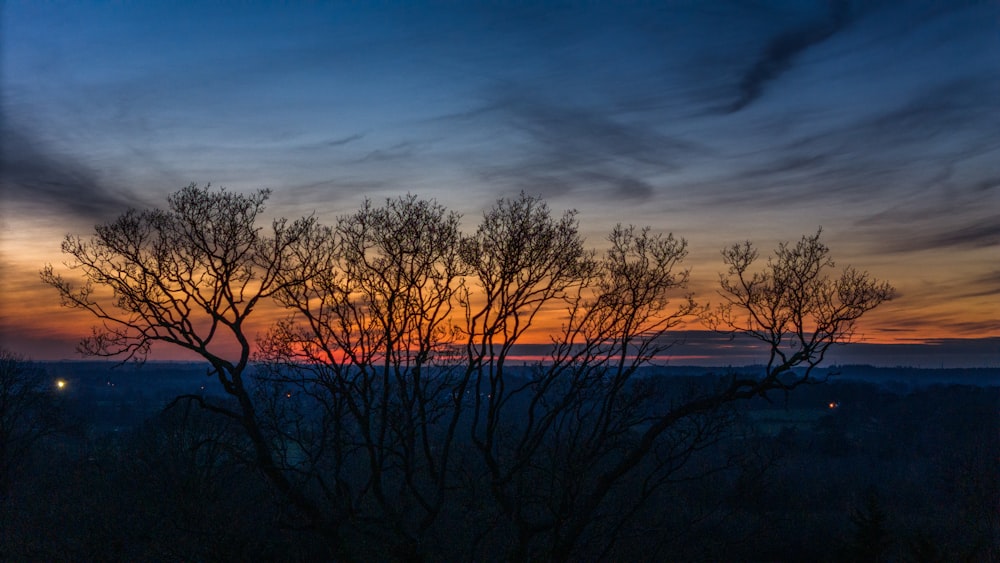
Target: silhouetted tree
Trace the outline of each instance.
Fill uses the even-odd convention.
[[[544,553],[554,559],[569,557],[587,525],[608,514],[598,514],[615,485],[653,449],[656,435],[641,436],[656,415],[651,410],[660,398],[649,382],[632,381],[639,368],[660,357],[673,342],[664,335],[695,307],[687,299],[678,307],[670,307],[671,294],[685,285],[688,272],[674,270],[686,254],[685,241],[631,227],[617,226],[608,238],[609,248],[601,259],[584,248],[573,213],[554,219],[542,201],[524,196],[517,200],[500,202],[486,214],[478,232],[466,242],[465,256],[484,295],[479,299],[465,298],[467,363],[475,372],[471,436],[485,466],[490,492],[509,531],[500,530],[502,542],[512,546],[509,558],[516,560]],[[565,309],[563,325],[554,336],[550,352],[520,378],[511,377],[509,354],[540,311]],[[680,445],[674,463],[685,456]]]
[[[466,269],[459,257],[460,242],[459,217],[438,204],[409,195],[375,208],[369,201],[355,214],[341,217],[319,253],[325,267],[306,283],[287,286],[276,298],[297,315],[297,322],[279,322],[261,343],[261,357],[271,368],[263,378],[268,396],[288,399],[274,403],[275,434],[299,454],[286,465],[305,484],[321,492],[347,534],[375,537],[387,548],[387,555],[400,560],[416,559],[428,547],[419,545],[443,509],[447,492],[453,488],[450,471],[452,450],[463,410],[459,397],[468,383],[468,374],[452,361],[452,314]],[[317,415],[302,421],[302,409]]]
[[[769,355],[764,379],[734,382],[734,388],[790,388],[809,381],[815,368],[824,360],[826,352],[832,345],[849,342],[854,335],[857,320],[866,313],[892,297],[893,289],[888,283],[874,279],[869,274],[850,267],[843,269],[837,277],[830,277],[830,270],[835,267],[828,247],[820,241],[820,231],[811,236],[805,236],[793,246],[789,243],[781,243],[762,268],[758,268],[759,253],[750,241],[734,245],[722,252],[728,272],[720,276],[721,293],[726,303],[704,316],[715,329],[751,336],[767,345]],[[797,367],[805,368],[793,373]]]
[[[614,533],[637,506],[678,473],[697,451],[720,440],[726,425],[725,406],[735,401],[806,383],[830,345],[850,340],[856,319],[891,297],[891,287],[851,268],[832,280],[826,273],[833,265],[817,234],[792,247],[783,243],[761,271],[752,271],[759,255],[750,242],[733,247],[722,254],[731,271],[720,283],[728,303],[706,316],[718,328],[748,333],[769,344],[770,358],[763,375],[735,375],[718,387],[665,401],[635,376],[638,368],[651,362],[668,347],[667,330],[695,307],[690,301],[673,310],[667,309],[669,292],[682,287],[687,274],[672,270],[684,255],[684,242],[619,226],[610,237],[611,247],[603,261],[578,269],[571,285],[559,287],[555,296],[568,305],[567,320],[547,360],[539,364],[526,384],[508,391],[503,387],[504,354],[470,356],[471,362],[490,367],[484,436],[475,440],[490,471],[493,495],[516,531],[513,559],[539,554],[554,560],[570,560],[585,539],[587,529],[600,523],[604,531],[584,552],[601,554],[614,539]],[[624,482],[643,482],[642,493],[632,500],[633,507],[614,506]],[[511,229],[487,236],[505,249],[523,223],[510,219]],[[518,308],[492,314],[498,327],[509,321],[518,327]],[[510,282],[514,295],[524,294],[522,283]],[[511,408],[519,394],[528,407]],[[517,271],[500,280],[518,280]],[[539,287],[550,287],[542,277]],[[490,257],[479,248],[476,255]]]
[[[81,273],[85,283],[79,288],[48,265],[41,271],[41,279],[58,290],[64,306],[87,310],[103,323],[80,343],[80,351],[89,355],[144,359],[154,342],[164,342],[194,352],[206,360],[225,391],[236,400],[232,407],[206,403],[198,396],[188,397],[210,410],[240,423],[252,445],[257,467],[314,523],[324,522],[324,516],[278,466],[270,440],[263,434],[259,415],[246,378],[252,350],[245,322],[263,301],[318,274],[311,250],[325,241],[328,233],[312,217],[294,221],[274,220],[267,235],[256,224],[270,193],[264,189],[249,196],[192,184],[168,197],[169,210],[127,211],[116,220],[96,227],[96,234],[89,239],[67,236],[61,249],[74,259],[68,267]]]
[[[312,218],[274,222],[267,237],[254,225],[268,194],[241,195],[190,186],[170,197],[170,211],[128,212],[87,241],[69,237],[63,246],[88,283],[78,290],[47,266],[41,277],[60,291],[64,304],[90,311],[105,323],[80,348],[94,355],[142,356],[156,340],[179,345],[206,358],[233,403],[188,399],[239,424],[246,436],[253,463],[301,513],[308,527],[327,538],[337,559],[413,561],[446,557],[563,560],[610,556],[617,538],[667,485],[734,464],[702,453],[727,437],[734,402],[807,383],[829,346],[850,339],[856,319],[890,297],[892,288],[852,269],[830,280],[831,263],[818,235],[781,247],[762,269],[750,242],[723,252],[730,272],[721,279],[726,305],[704,315],[719,329],[750,334],[769,345],[770,359],[763,374],[741,374],[681,391],[640,373],[642,367],[657,363],[673,343],[669,331],[699,308],[686,294],[685,240],[630,226],[618,226],[610,233],[603,255],[585,248],[573,211],[555,217],[543,201],[526,195],[500,200],[486,212],[473,235],[461,235],[458,216],[436,203],[409,195],[338,218],[335,228],[320,227]],[[259,370],[250,370],[251,346],[244,329],[248,317],[264,299],[273,299],[291,313],[258,342]],[[562,314],[547,351],[528,365],[515,354],[541,318]],[[219,343],[237,343],[237,352],[228,358]]]

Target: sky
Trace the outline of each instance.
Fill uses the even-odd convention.
[[[293,218],[312,213],[327,222],[356,209],[365,197],[378,201],[408,193],[434,199],[466,216],[468,230],[495,199],[523,192],[544,197],[553,209],[578,209],[582,232],[595,249],[615,223],[644,225],[688,239],[692,291],[705,302],[715,300],[722,247],[750,238],[764,249],[821,229],[838,265],[852,264],[894,284],[897,298],[863,318],[858,335],[865,353],[841,355],[844,361],[868,358],[891,365],[1000,366],[1000,2],[784,0],[541,3],[537,2],[400,3],[380,2],[43,2],[7,0],[0,5],[0,344],[37,359],[76,358],[75,344],[92,323],[88,316],[59,307],[57,294],[38,280],[45,263],[62,264],[59,245],[65,234],[85,235],[130,207],[164,207],[167,195],[194,181],[239,191],[272,188],[268,214]],[[690,345],[678,357],[699,357],[712,347]]]

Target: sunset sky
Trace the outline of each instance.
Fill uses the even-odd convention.
[[[993,1],[683,1],[561,4],[526,2],[417,3],[47,2],[8,0],[0,8],[1,145],[0,344],[37,359],[76,358],[75,342],[90,331],[91,318],[59,308],[57,293],[39,282],[38,271],[45,263],[61,264],[59,246],[64,234],[89,234],[95,225],[131,207],[165,206],[166,195],[194,181],[238,190],[273,188],[268,215],[294,217],[313,213],[326,222],[356,209],[365,196],[377,201],[409,192],[435,199],[466,216],[468,231],[494,199],[523,191],[545,197],[554,210],[577,208],[587,241],[596,248],[615,222],[647,225],[688,239],[693,290],[704,300],[714,300],[723,246],[750,238],[766,249],[820,228],[839,265],[853,264],[893,283],[898,298],[864,319],[859,334],[877,364],[1000,366],[1000,3]],[[701,353],[694,343],[679,356]]]

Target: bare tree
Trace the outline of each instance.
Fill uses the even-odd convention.
[[[476,395],[485,403],[482,426],[474,431],[474,439],[483,457],[498,507],[513,531],[503,542],[514,546],[510,560],[539,556],[562,561],[588,553],[606,553],[630,515],[660,487],[669,482],[697,452],[719,441],[726,427],[725,407],[737,401],[810,382],[812,369],[820,363],[830,345],[850,340],[858,318],[891,297],[892,287],[850,267],[831,280],[827,272],[834,266],[818,234],[792,246],[783,243],[762,270],[751,273],[759,256],[749,242],[723,252],[731,271],[721,279],[725,305],[706,316],[717,328],[749,334],[769,344],[770,358],[764,374],[735,375],[719,386],[667,401],[649,381],[635,378],[639,367],[649,364],[669,346],[668,330],[697,307],[689,299],[673,310],[668,307],[670,292],[682,288],[687,274],[673,269],[684,256],[684,242],[621,226],[612,233],[606,257],[551,295],[567,305],[566,321],[549,354],[516,389],[504,388],[504,348],[497,354],[470,355],[471,362],[489,367],[489,393]],[[517,327],[517,309],[480,311],[479,318],[512,319]],[[641,484],[629,507],[616,505],[614,501]],[[504,241],[517,237],[516,227],[486,238]],[[506,288],[505,283],[486,279],[483,286]],[[479,247],[476,254],[490,258]],[[500,280],[518,279],[509,274]]]
[[[835,267],[828,247],[820,241],[821,230],[814,235],[802,237],[796,244],[782,243],[762,267],[758,265],[759,253],[749,241],[729,247],[721,253],[729,271],[720,276],[721,294],[725,302],[716,309],[705,312],[705,318],[712,327],[725,332],[747,335],[766,344],[769,353],[764,379],[756,381],[734,382],[735,388],[766,390],[777,388],[790,389],[811,379],[813,369],[820,364],[831,346],[849,342],[854,337],[858,318],[892,298],[894,290],[887,282],[877,280],[867,273],[847,266],[834,278],[830,274]],[[793,369],[798,367],[804,368],[796,373]]]
[[[80,272],[85,282],[79,288],[48,265],[41,271],[41,279],[58,290],[64,306],[88,311],[103,323],[81,342],[79,350],[89,355],[144,359],[153,344],[160,341],[194,352],[206,360],[227,393],[236,401],[233,407],[205,403],[199,396],[188,396],[206,408],[239,422],[251,442],[255,465],[317,526],[323,527],[327,517],[281,472],[264,431],[246,377],[253,347],[245,325],[260,303],[288,287],[303,284],[318,272],[312,249],[326,240],[326,232],[312,217],[294,221],[274,220],[267,235],[256,224],[270,192],[265,190],[246,195],[191,184],[168,197],[169,210],[127,211],[116,220],[97,227],[92,239],[67,236],[61,249],[73,259],[67,267]]]
[[[726,409],[740,400],[805,384],[831,344],[851,339],[857,318],[891,297],[891,287],[851,268],[829,278],[832,264],[818,234],[784,246],[762,267],[750,242],[722,253],[729,270],[721,279],[723,307],[701,310],[686,293],[685,240],[630,226],[615,227],[601,256],[584,246],[574,211],[554,216],[543,200],[525,195],[495,202],[468,237],[459,232],[460,217],[438,204],[409,195],[338,218],[335,228],[320,227],[312,218],[274,222],[267,237],[254,225],[268,194],[240,195],[191,186],[170,197],[170,211],[128,212],[87,241],[69,237],[63,247],[88,283],[78,290],[47,266],[41,277],[59,290],[65,305],[90,311],[104,323],[80,348],[90,354],[142,357],[157,340],[180,346],[205,357],[234,403],[230,406],[189,399],[240,424],[252,449],[252,462],[330,543],[337,559],[417,561],[437,557],[569,560],[606,555],[644,505],[700,453],[723,439],[730,422]],[[735,375],[716,385],[680,393],[642,370],[663,358],[673,343],[670,329],[699,310],[717,329],[748,334],[768,344],[771,357],[764,373]],[[290,313],[257,342],[261,369],[252,371],[246,320],[264,299],[273,299]],[[517,353],[541,318],[561,315],[546,352],[527,365]]]
[[[630,384],[637,370],[662,354],[671,344],[664,334],[693,309],[693,304],[685,299],[680,307],[670,308],[671,293],[684,286],[688,272],[674,270],[686,254],[685,241],[630,227],[616,227],[609,237],[610,247],[602,260],[583,248],[572,213],[554,220],[543,202],[523,196],[517,201],[501,201],[487,214],[477,234],[467,243],[466,257],[476,273],[476,282],[485,294],[477,311],[474,299],[466,299],[468,364],[476,368],[472,437],[487,469],[491,492],[511,534],[499,542],[513,546],[508,558],[515,560],[531,556],[534,545],[552,557],[563,534],[579,535],[567,529],[570,519],[588,520],[591,515],[582,500],[593,484],[594,472],[621,454],[634,428],[644,423],[646,401],[652,398],[641,385]],[[508,368],[508,356],[539,312],[559,307],[566,312],[561,332],[554,335],[550,354],[525,375]]]
[[[438,204],[411,195],[388,201],[380,208],[367,201],[359,212],[341,218],[322,250],[324,269],[306,283],[287,286],[276,298],[296,314],[295,321],[280,322],[262,341],[260,358],[270,366],[266,381],[295,390],[317,415],[310,424],[283,425],[282,438],[303,453],[303,459],[290,469],[320,492],[354,534],[373,537],[388,547],[386,555],[402,561],[420,558],[420,544],[444,507],[445,497],[450,488],[449,460],[461,412],[453,398],[464,384],[451,357],[452,313],[465,269],[458,255],[460,246],[459,217]]]

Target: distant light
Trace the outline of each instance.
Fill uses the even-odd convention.
[[[285,396],[287,397],[285,398],[290,398],[292,397],[292,393],[290,392],[286,392]]]
[[[57,379],[55,384],[58,389],[63,389],[67,386],[67,382],[63,379]]]
[[[831,402],[829,403],[828,404],[828,408],[832,410],[832,409],[836,409],[840,406],[839,402]]]

